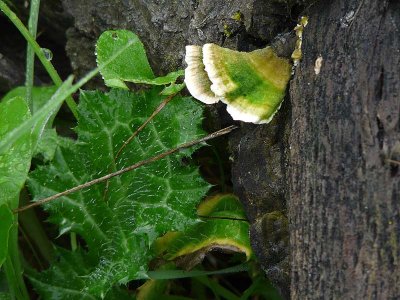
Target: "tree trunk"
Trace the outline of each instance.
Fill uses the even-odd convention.
[[[399,170],[400,148],[400,1],[376,0],[339,0],[331,2],[321,1],[309,9],[309,24],[304,33],[303,48],[303,59],[291,84],[290,93],[292,105],[292,128],[290,140],[290,198],[289,207],[291,250],[291,290],[293,299],[399,299],[400,295],[400,174]],[[317,60],[322,63],[320,70],[314,68]]]

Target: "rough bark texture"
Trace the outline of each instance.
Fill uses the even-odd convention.
[[[338,0],[316,4],[309,11],[309,25],[306,29],[303,44],[303,58],[291,85],[292,119],[290,168],[291,172],[290,198],[291,276],[292,299],[400,299],[400,179],[399,164],[389,160],[400,160],[400,2],[375,0]],[[323,59],[319,75],[314,70],[315,62],[319,56]]]
[[[247,124],[242,127],[240,131],[231,134],[230,138],[231,148],[233,152],[232,177],[234,191],[239,197],[244,205],[250,224],[250,234],[252,247],[257,255],[266,274],[271,281],[279,290],[282,296],[287,300],[290,296],[289,238],[286,199],[286,176],[285,172],[288,168],[287,162],[288,154],[288,144],[290,107],[287,99],[280,111],[271,123],[262,126]]]
[[[67,51],[75,71],[80,74],[89,70],[95,66],[94,51],[94,45],[97,38],[103,31],[111,29],[129,29],[138,34],[147,49],[151,65],[157,74],[162,74],[182,67],[185,48],[187,44],[194,44],[201,45],[208,42],[212,42],[232,48],[249,49],[264,44],[282,30],[290,19],[291,8],[295,11],[298,6],[294,0],[272,0],[268,1],[254,0],[249,1],[233,0],[201,1],[185,0],[181,1],[153,0],[149,1],[139,0],[131,1],[113,0],[90,0],[86,1],[74,0],[62,0],[65,9],[74,17],[75,26],[68,31]],[[89,58],[90,64],[81,64],[82,56]],[[82,45],[87,46],[82,49]]]

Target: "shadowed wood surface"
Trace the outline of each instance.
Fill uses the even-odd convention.
[[[400,299],[400,255],[399,251],[400,229],[400,174],[399,165],[389,160],[400,161],[400,5],[400,1],[362,0],[343,1],[322,1],[309,9],[309,25],[305,30],[303,44],[303,59],[291,84],[292,120],[290,164],[290,201],[289,206],[291,249],[291,290],[293,299]],[[315,60],[322,61],[318,76],[315,70]]]

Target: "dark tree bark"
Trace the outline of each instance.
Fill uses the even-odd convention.
[[[329,2],[322,1],[311,8],[309,14],[309,25],[304,32],[303,59],[291,84],[290,93],[292,105],[292,125],[290,143],[290,201],[289,205],[291,249],[291,290],[293,299],[400,299],[400,177],[399,166],[400,152],[400,2],[376,0],[338,0]],[[319,75],[314,69],[318,56],[323,59]]]

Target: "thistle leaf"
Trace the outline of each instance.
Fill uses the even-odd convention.
[[[92,258],[81,251],[71,252],[60,248],[57,250],[58,254],[58,263],[53,265],[47,270],[40,273],[32,269],[27,269],[25,274],[34,285],[37,292],[45,299],[59,299],[82,300],[92,300],[96,298],[85,290],[85,275],[94,267],[95,263]],[[117,300],[132,299],[125,290],[115,287],[108,292],[104,298],[111,300]]]
[[[192,154],[195,148],[173,155],[110,180],[107,191],[105,182],[45,204],[45,208],[50,214],[49,220],[60,227],[60,234],[72,231],[80,235],[86,242],[88,249],[84,254],[96,262],[85,273],[83,291],[95,297],[104,297],[113,286],[126,283],[131,280],[145,277],[148,262],[153,256],[151,245],[157,237],[169,231],[181,231],[198,222],[195,208],[210,186],[200,177],[197,167],[182,162],[183,156]],[[175,97],[145,128],[132,142],[128,144],[116,160],[115,155],[123,144],[161,102],[163,97],[159,95],[161,88],[154,88],[149,91],[134,94],[123,90],[112,90],[107,95],[100,92],[81,92],[78,125],[77,129],[78,141],[63,142],[56,151],[53,162],[49,165],[41,166],[31,173],[29,182],[30,190],[36,199],[47,197],[135,163],[183,143],[200,137],[205,134],[200,127],[202,116],[202,107],[190,98]],[[75,283],[66,276],[65,285],[73,287]],[[50,269],[45,277],[51,282],[53,273]],[[40,291],[38,284],[34,279],[32,283]]]

